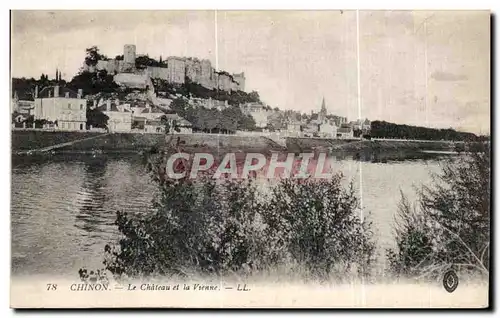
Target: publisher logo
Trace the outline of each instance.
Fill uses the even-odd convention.
[[[459,281],[457,274],[452,270],[448,270],[444,275],[443,280],[443,286],[447,292],[448,291],[450,293],[454,292],[456,289],[458,285]]]

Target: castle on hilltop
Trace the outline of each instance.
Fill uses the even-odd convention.
[[[174,84],[184,84],[187,77],[191,82],[199,84],[209,89],[218,89],[226,91],[245,91],[245,77],[244,73],[230,74],[227,72],[215,70],[208,59],[203,59],[180,57],[169,57],[164,61],[160,61],[160,66],[147,66],[142,69],[138,69],[136,63],[137,58],[135,45],[127,44],[124,47],[124,52],[123,57],[105,60],[99,60],[96,66],[90,66],[84,63],[84,70],[92,72],[100,70],[106,70],[109,74],[130,73],[147,75],[152,79],[162,79]]]

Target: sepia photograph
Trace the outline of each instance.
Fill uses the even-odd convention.
[[[491,304],[490,268],[491,260],[491,43],[492,13],[486,10],[20,10],[10,10],[10,198],[10,308],[489,308]]]

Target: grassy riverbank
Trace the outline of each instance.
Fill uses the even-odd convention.
[[[68,142],[77,141],[73,144],[58,148],[56,152],[89,152],[93,151],[114,152],[135,152],[150,149],[155,146],[160,149],[168,144],[175,145],[179,139],[181,147],[196,149],[206,149],[210,150],[217,149],[241,149],[258,151],[269,150],[283,150],[283,148],[271,139],[258,136],[246,136],[203,134],[182,134],[167,136],[163,134],[121,133],[106,134],[95,132],[77,132],[22,130],[13,130],[12,135],[12,148],[14,152],[18,151],[35,150]],[[403,150],[418,151],[422,150],[441,151],[454,151],[458,149],[463,149],[463,144],[443,141],[421,142],[417,141],[365,140],[354,139],[350,140],[309,138],[287,138],[286,146],[289,151],[300,152],[321,149],[346,152]],[[90,137],[98,137],[88,140],[84,140]]]
[[[34,150],[72,141],[85,139],[103,134],[96,132],[91,132],[53,131],[27,130],[13,130],[12,132],[11,147],[13,151],[26,150]]]
[[[432,151],[449,151],[464,150],[464,144],[445,141],[412,141],[390,140],[371,140],[349,139],[331,139],[309,138],[287,138],[287,148],[292,151],[308,151],[316,149],[326,149],[334,151],[356,152],[361,151],[389,151],[398,150],[419,151],[423,150]]]
[[[246,136],[203,134],[181,134],[165,136],[164,134],[134,133],[115,133],[107,134],[92,132],[62,132],[27,130],[16,130],[12,132],[12,149],[14,152],[18,151],[35,150],[68,142],[77,141],[73,144],[58,148],[56,152],[89,152],[93,151],[114,152],[134,152],[148,150],[154,147],[160,149],[168,144],[173,145],[177,144],[177,138],[181,147],[199,149],[242,149],[259,151],[260,150],[280,149],[281,147],[269,139],[258,136]],[[86,140],[90,137],[93,137],[102,135],[102,137]]]

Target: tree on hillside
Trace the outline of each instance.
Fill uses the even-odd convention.
[[[96,66],[99,60],[107,60],[108,58],[104,55],[99,53],[99,50],[97,46],[93,46],[91,47],[86,49],[85,64],[89,66]]]
[[[251,115],[244,115],[239,119],[238,124],[238,129],[241,130],[252,131],[256,129],[256,123],[254,119]]]
[[[94,109],[87,108],[86,116],[87,118],[87,130],[91,126],[94,128],[107,128],[109,117],[106,115],[101,111],[96,108]]]
[[[287,120],[285,114],[281,112],[273,112],[268,118],[268,128],[272,131],[278,130],[286,128]]]
[[[141,55],[137,57],[135,63],[137,68],[145,68],[148,66],[158,67],[161,66],[161,62],[158,61],[153,58],[151,58],[147,55]]]
[[[82,71],[75,76],[68,84],[68,87],[76,91],[81,88],[85,94],[110,93],[117,92],[119,86],[114,82],[113,75],[108,74],[106,70],[99,70],[98,72],[94,72]]]
[[[258,92],[257,91],[253,91],[248,94],[250,98],[251,98],[253,102],[260,102],[260,97]]]
[[[226,131],[227,132],[233,133],[237,130],[238,126],[238,121],[242,116],[244,114],[242,114],[240,109],[236,107],[231,107],[224,109],[221,113],[221,123],[222,129]]]
[[[184,114],[188,106],[189,106],[187,101],[183,98],[177,98],[173,100],[169,106],[171,109],[177,113],[182,117],[185,117],[181,114]]]

